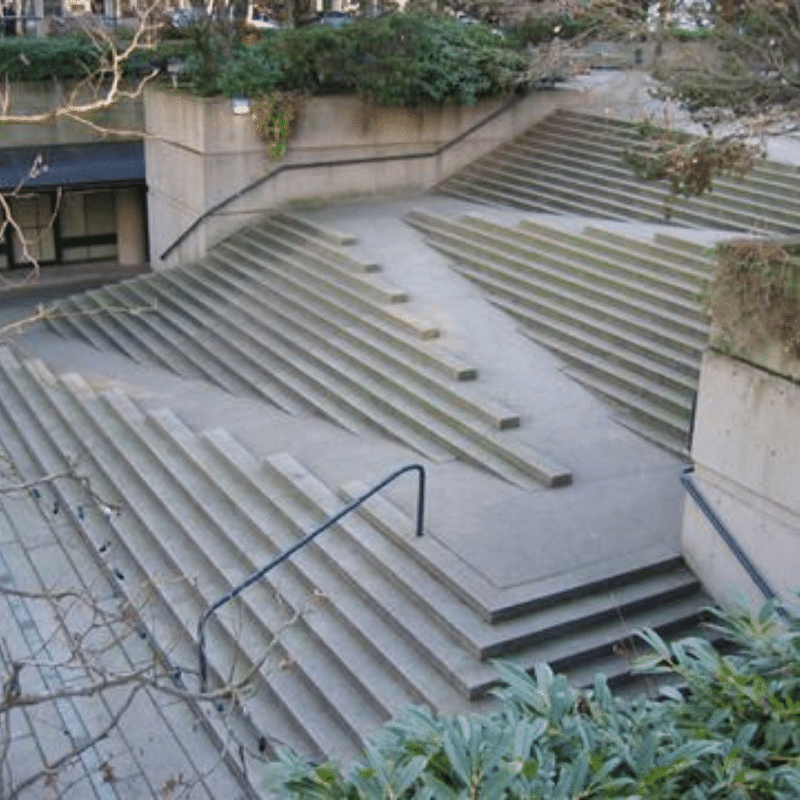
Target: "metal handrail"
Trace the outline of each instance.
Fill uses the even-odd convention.
[[[521,96],[516,94],[498,108],[482,119],[446,142],[430,150],[379,156],[367,156],[348,159],[336,159],[327,161],[299,162],[278,165],[276,169],[258,178],[217,203],[199,215],[160,255],[160,260],[164,260],[197,228],[208,218],[214,215],[231,203],[271,180],[284,172],[325,167],[333,167],[439,157],[444,152],[462,141],[521,101]]]
[[[198,650],[198,661],[201,693],[205,691],[207,682],[207,661],[205,651],[205,625],[210,616],[225,604],[234,599],[274,568],[282,563],[325,531],[395,480],[407,472],[414,471],[418,473],[417,507],[415,536],[422,537],[423,531],[426,475],[424,466],[415,463],[407,465],[397,470],[352,501],[291,547],[279,555],[209,606],[201,616],[197,628]]]
[[[753,563],[745,551],[714,510],[691,476],[694,472],[694,466],[690,465],[684,469],[679,478],[682,485],[728,548],[761,593],[768,600],[780,601],[780,598],[767,580]],[[776,606],[777,613],[784,618],[789,617],[786,611],[778,602]]]

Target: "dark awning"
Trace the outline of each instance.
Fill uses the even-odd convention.
[[[145,178],[144,151],[143,141],[106,141],[80,144],[58,145],[44,145],[32,147],[17,147],[0,149],[0,190],[8,190],[18,185],[22,180],[27,188],[79,187],[89,185],[100,185],[126,182],[143,182]],[[34,177],[26,178],[35,163],[41,164]]]

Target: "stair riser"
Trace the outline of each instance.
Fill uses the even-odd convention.
[[[631,350],[628,354],[613,349],[614,344],[624,348],[625,340],[615,340],[605,334],[601,340],[588,329],[582,337],[581,331],[565,329],[554,316],[544,313],[537,314],[533,310],[514,315],[535,334],[543,334],[547,337],[543,343],[550,348],[558,349],[560,354],[571,360],[580,360],[581,350],[587,356],[587,366],[599,358],[611,365],[617,365],[635,375],[637,380],[644,380],[658,385],[669,393],[671,400],[683,408],[687,402],[691,403],[697,387],[699,370],[693,375],[678,375],[674,366],[657,361],[651,353],[643,349]],[[513,314],[506,303],[501,308]],[[564,349],[559,349],[559,344],[564,344]],[[642,363],[647,359],[651,363]]]
[[[673,413],[689,417],[694,395],[688,388],[663,385],[669,393],[660,391],[656,388],[650,389],[637,381],[633,375],[628,379],[616,375],[611,371],[605,369],[588,359],[584,360],[571,350],[561,350],[558,343],[558,332],[547,326],[546,321],[535,321],[527,316],[522,320],[529,329],[534,339],[539,332],[546,337],[545,346],[555,351],[568,362],[577,364],[602,378],[611,385],[621,386],[648,399]],[[574,347],[575,340],[566,339],[565,343]],[[608,358],[610,364],[618,363],[613,359]],[[654,374],[653,379],[658,381],[659,375]]]
[[[584,374],[578,364],[575,371],[570,370],[569,373],[576,381],[585,385],[587,389],[605,398],[610,403],[621,408],[623,412],[637,420],[645,431],[650,430],[657,441],[663,440],[673,452],[684,458],[686,457],[686,444],[691,422],[685,413],[682,418],[676,419],[676,415],[664,407],[654,409],[646,406],[644,396],[639,403],[626,393],[621,397],[615,390],[626,390],[623,386],[605,384],[591,373]],[[621,422],[625,424],[624,418]]]
[[[545,261],[558,268],[597,282],[602,286],[612,286],[619,291],[690,319],[704,322],[704,316],[700,310],[697,287],[687,287],[681,292],[676,291],[675,285],[650,279],[650,275],[638,264],[627,267],[619,262],[595,257],[577,247],[573,249],[569,243],[578,237],[565,237],[562,244],[558,231],[550,231],[550,240],[535,234],[533,227],[506,229],[476,218],[471,218],[464,223],[477,233],[465,232],[474,241],[482,241],[512,255],[531,261]]]
[[[493,254],[488,254],[478,247],[467,248],[459,242],[456,246],[441,241],[441,235],[437,235],[434,244],[470,267],[470,276],[479,281],[482,274],[493,279],[487,284],[513,298],[516,292],[524,292],[529,298],[535,290],[542,297],[549,296],[564,308],[573,308],[589,315],[599,314],[598,318],[618,326],[621,331],[626,330],[693,356],[699,353],[705,345],[706,334],[687,324],[681,325],[673,319],[666,319],[651,310],[646,310],[631,301],[623,304],[620,298],[603,297],[606,306],[604,311],[599,311],[596,302],[599,293],[568,275],[556,279],[551,273],[537,272],[533,264],[521,264],[517,261]],[[526,271],[522,274],[510,272],[520,267]]]
[[[417,363],[422,368],[431,368],[443,375],[460,381],[473,379],[476,374],[474,367],[411,344],[399,336],[370,323],[368,315],[353,313],[353,303],[346,300],[344,304],[329,296],[325,298],[312,294],[296,280],[286,276],[275,263],[262,261],[249,264],[227,264],[232,272],[231,277],[238,276],[252,287],[269,277],[269,292],[295,308],[303,309],[338,329],[341,333],[346,333],[353,327],[360,328],[364,339],[374,336],[377,341],[390,347],[411,364]],[[262,297],[268,296],[266,291],[260,293]],[[218,256],[225,259],[225,253]],[[244,255],[247,251],[237,251]]]
[[[583,239],[591,248],[598,248],[611,254],[617,252],[616,248],[621,248],[621,252],[625,253],[627,249],[638,256],[641,254],[641,264],[650,265],[655,269],[673,269],[676,277],[680,277],[688,284],[696,287],[696,294],[701,295],[713,275],[715,252],[713,245],[708,247],[656,232],[653,242],[636,240],[625,236],[617,232],[590,225],[583,232]],[[529,222],[525,222],[523,226],[528,227]]]
[[[151,300],[162,310],[158,318],[159,334],[164,347],[179,347],[186,357],[191,359],[195,368],[203,378],[225,390],[234,394],[251,395],[275,403],[274,398],[265,395],[262,375],[251,377],[253,373],[243,367],[242,358],[237,361],[238,372],[229,366],[237,360],[225,359],[225,347],[223,343],[216,347],[208,347],[202,342],[207,336],[207,331],[200,327],[199,316],[194,318],[187,311],[186,303],[180,301],[186,297],[179,286],[165,282],[158,284],[152,280],[146,287],[147,296],[138,287],[124,286],[132,298],[138,297],[142,299],[149,295]],[[299,412],[300,406],[288,406],[285,401],[280,404],[284,409]]]
[[[698,592],[700,588],[699,581],[687,581],[683,586],[673,588],[667,591],[619,605],[611,605],[606,609],[534,631],[526,636],[502,642],[485,649],[481,655],[483,659],[504,658],[525,647],[551,639],[571,635],[582,628],[587,628],[634,614],[647,611],[678,598],[688,597]]]
[[[631,124],[623,121],[592,119],[586,114],[559,114],[548,117],[547,132],[557,132],[567,140],[575,141],[575,137],[593,142],[592,146],[600,146],[604,143],[611,148],[619,148],[635,145],[642,147],[646,144]],[[779,164],[775,162],[756,162],[754,168],[746,178],[746,182],[754,181],[763,184],[766,193],[774,192],[776,183],[793,192],[795,197],[800,197],[800,176],[795,166]]]
[[[600,142],[593,143],[588,150],[581,139],[581,149],[576,150],[574,134],[562,134],[541,130],[537,125],[535,142],[516,144],[495,152],[496,164],[524,163],[545,164],[551,168],[562,167],[584,173],[589,169],[593,177],[608,184],[629,181],[636,175],[633,165],[628,163],[617,142],[602,148]],[[784,209],[776,209],[773,202],[776,184],[755,168],[744,178],[722,175],[715,177],[713,195],[706,195],[702,198],[709,202],[709,209],[729,207],[783,221],[795,229],[796,214],[800,212],[800,178],[792,184],[793,194],[785,196]],[[647,193],[654,198],[657,191],[663,200],[668,189],[666,182],[652,182],[653,189]],[[690,202],[696,203],[700,198],[693,198]]]
[[[243,574],[251,574],[319,524],[317,520],[305,527],[298,527],[297,514],[287,514],[280,498],[292,488],[272,481],[268,492],[260,492],[263,504],[260,525],[254,509],[249,511],[242,505],[222,516],[206,503],[206,514],[216,517],[213,525],[218,531],[218,537],[228,543],[242,567]],[[381,663],[382,680],[391,681],[392,688],[404,685],[403,674],[395,670],[392,664],[384,661],[373,645],[369,634],[356,625],[357,620],[344,614],[338,604],[346,601],[339,585],[324,606],[325,614],[317,610],[297,622],[297,628],[314,640],[319,651],[326,654],[328,661],[338,661],[343,672],[351,670],[354,682],[360,680],[359,695],[376,705],[380,713],[388,717],[409,702],[422,702],[422,697],[412,685],[406,685],[401,701],[375,694],[371,688],[377,682],[361,679],[351,662],[343,661],[350,652],[371,653],[371,659]],[[319,548],[315,546],[298,554],[277,569],[273,575],[262,579],[263,586],[278,594],[297,611],[314,602],[320,588],[338,583],[323,564]],[[175,442],[171,448],[172,474],[179,475],[189,471],[206,470],[182,447]],[[205,479],[207,497],[221,493],[217,483],[230,486],[235,477],[219,455],[215,460],[217,482]],[[262,558],[254,561],[252,555],[264,540],[264,525],[269,528],[276,542]],[[264,513],[267,507],[277,512],[278,519],[267,524]],[[151,418],[149,426],[162,435],[168,431]],[[220,474],[223,470],[226,474],[224,482]]]
[[[198,542],[187,535],[179,522],[157,496],[152,495],[158,507],[151,512],[149,518],[140,519],[141,531],[147,535],[147,541],[139,543],[137,550],[159,552],[161,562],[169,565],[170,572],[179,575],[184,574],[188,563],[203,564],[204,578],[199,582],[185,579],[186,586],[192,588],[197,599],[190,614],[186,608],[182,614],[184,628],[192,636],[196,624],[205,608],[230,588],[233,568],[228,554],[215,558],[200,548]],[[303,624],[286,609],[276,606],[282,613],[283,623],[275,622],[272,632],[264,624],[264,611],[273,600],[263,587],[238,598],[234,605],[210,621],[208,656],[227,681],[231,666],[237,665],[237,674],[244,676],[250,674],[265,653],[266,643],[272,641],[273,633],[286,624],[294,635],[294,626]],[[125,460],[125,454],[117,451],[114,458],[97,467],[108,477],[121,463],[126,468],[114,480],[114,485],[129,490],[132,484],[144,489],[162,470],[161,492],[165,491],[169,475],[151,451],[144,467]],[[276,648],[267,668],[277,671],[279,662],[294,665],[292,671],[308,692],[336,718],[338,727],[360,741],[358,732],[352,728],[352,722],[329,702],[328,692],[322,689],[302,670],[285,646]],[[98,428],[112,453],[116,441],[126,441],[134,429],[129,427],[111,427]],[[186,519],[201,518],[207,527],[213,525],[195,498],[189,493],[183,493],[181,499],[194,513],[185,513]],[[228,657],[226,662],[214,661],[213,652],[221,643]],[[320,752],[330,751],[334,742],[322,740],[317,742]],[[164,533],[169,522],[172,533],[157,538],[149,532],[160,529]],[[289,712],[293,704],[287,694],[283,702],[284,711]],[[307,735],[313,738],[314,732],[297,720]],[[264,602],[256,607],[257,594],[262,594]],[[137,506],[137,516],[144,509],[141,501]],[[174,599],[169,601],[173,608],[179,608]],[[94,425],[98,426],[99,418],[93,417]],[[141,457],[143,450],[132,450]],[[153,565],[147,571],[153,575]],[[268,727],[268,720],[261,720]],[[293,691],[290,686],[284,692]]]
[[[484,184],[494,185],[524,205],[528,198],[536,202],[546,201],[550,205],[570,210],[583,208],[595,215],[607,214],[620,220],[633,218],[654,223],[664,222],[662,209],[651,210],[640,204],[633,205],[629,201],[629,196],[618,192],[616,197],[603,199],[598,197],[591,182],[567,179],[563,177],[554,179],[550,174],[541,174],[535,177],[529,176],[515,186],[508,173],[486,169],[473,179],[476,192],[481,192],[480,186]]]
[[[303,264],[306,270],[315,275],[326,274],[334,278],[336,282],[347,287],[349,291],[371,299],[376,302],[389,304],[405,302],[408,298],[407,293],[396,288],[385,285],[378,278],[341,269],[333,269],[321,259],[315,258],[312,254],[291,246],[280,237],[262,229],[252,229],[241,232],[236,239],[236,244],[249,246],[256,253],[282,253]]]
[[[427,406],[433,412],[456,421],[460,413],[470,415],[500,429],[518,427],[519,416],[490,403],[473,401],[465,392],[452,391],[450,387],[420,368],[415,368],[387,349],[370,348],[361,335],[353,331],[339,330],[321,320],[308,322],[308,315],[302,319],[300,329],[296,320],[301,318],[302,309],[291,309],[286,299],[281,305],[266,298],[255,301],[244,296],[249,285],[230,278],[222,282],[231,290],[224,295],[232,302],[241,303],[242,310],[251,309],[253,320],[268,321],[273,337],[277,336],[275,325],[281,337],[295,346],[305,343],[304,349],[307,359],[313,351],[329,370],[335,369],[349,380],[360,375],[358,386],[364,387],[373,379],[392,387],[395,394],[421,406]]]
[[[717,192],[713,197],[691,198],[673,197],[667,188],[654,183],[636,182],[633,176],[625,178],[599,170],[593,165],[573,166],[566,159],[550,158],[543,154],[534,164],[519,162],[493,167],[482,162],[469,174],[472,181],[501,180],[508,191],[522,197],[532,189],[546,190],[563,198],[569,197],[589,202],[602,210],[610,210],[618,214],[659,223],[678,221],[695,226],[707,226],[735,230],[758,229],[766,224],[770,229],[788,233],[796,230],[790,214],[785,218],[770,213],[771,207],[741,201],[733,197],[716,203]],[[591,175],[591,181],[586,180],[587,174]]]

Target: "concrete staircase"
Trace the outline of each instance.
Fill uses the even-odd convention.
[[[516,227],[492,222],[476,214],[455,220],[416,210],[406,220],[425,233],[432,245],[454,259],[454,267],[479,285],[494,304],[518,319],[530,336],[563,358],[572,376],[626,410],[625,423],[679,454],[686,451],[702,351],[706,345],[709,324],[699,302],[713,265],[710,251],[686,241],[662,235],[648,243],[594,226],[577,233],[526,218]]]
[[[563,486],[571,481],[571,471],[553,456],[520,443],[512,430],[520,424],[518,415],[475,391],[476,368],[437,343],[437,329],[403,310],[406,293],[381,278],[376,264],[353,251],[348,238],[278,212],[223,241],[202,262],[114,284],[60,301],[48,324],[64,336],[79,336],[101,350],[114,349],[139,362],[158,365],[183,376],[206,379],[234,394],[256,396],[292,414],[316,413],[353,432],[376,430],[400,441],[435,462],[460,458],[518,485]]]
[[[498,590],[438,542],[434,530],[417,539],[407,513],[381,495],[347,518],[219,612],[206,628],[212,683],[249,676],[252,691],[241,695],[241,707],[208,716],[222,736],[231,724],[247,752],[267,757],[283,742],[310,756],[350,757],[380,723],[409,703],[425,703],[440,711],[461,710],[482,699],[495,680],[492,658],[505,658],[528,668],[543,660],[583,684],[602,670],[621,686],[629,680],[630,632],[647,623],[666,635],[694,633],[707,599],[676,553],[657,547],[544,579],[526,597]],[[146,409],[118,389],[95,390],[77,374],[56,375],[40,361],[20,358],[7,348],[0,348],[0,440],[15,462],[25,466],[31,476],[58,473],[70,465],[82,480],[54,482],[55,501],[94,546],[121,588],[139,609],[148,634],[191,687],[197,684],[196,626],[204,608],[361,492],[364,485],[329,486],[288,453],[258,459],[222,428],[197,432],[168,409]]]
[[[119,586],[131,575],[110,552],[112,531],[100,500],[88,491],[98,485],[84,460],[68,461],[71,453],[52,448],[41,431],[20,432],[27,421],[8,385],[4,381],[0,406],[0,480],[3,490],[0,500],[0,579],[3,591],[3,649],[0,667],[7,676],[13,659],[40,666],[23,671],[22,688],[33,700],[25,713],[14,714],[5,757],[13,768],[14,789],[39,774],[44,796],[163,798],[169,794],[170,778],[179,775],[195,797],[255,798],[240,761],[218,729],[207,723],[199,702],[174,703],[171,695],[125,683],[124,675],[145,674],[160,678],[167,691],[183,687],[172,675],[168,653],[153,641],[143,620],[161,632],[163,626],[150,617],[155,609],[135,598],[142,614],[138,619]],[[81,693],[79,687],[100,686],[98,666],[108,668],[118,682],[113,688]],[[100,737],[71,768],[75,743]],[[107,730],[110,704],[125,709],[112,729]],[[21,369],[21,363],[2,350],[0,360],[13,371]],[[32,380],[49,380],[41,365],[29,363]],[[127,706],[129,690],[137,692],[135,702]],[[30,785],[23,795],[42,796]],[[70,591],[70,598],[57,597],[62,590]],[[20,597],[5,593],[18,590]]]
[[[714,179],[714,192],[697,198],[671,199],[666,182],[647,181],[637,176],[624,156],[627,150],[644,151],[648,146],[642,139],[636,124],[607,117],[560,109],[520,136],[473,163],[440,185],[437,191],[474,202],[511,206],[537,212],[564,212],[622,220],[639,220],[656,223],[671,221],[688,226],[740,231],[791,234],[800,230],[800,175],[796,167],[765,161],[759,162],[745,178],[727,176]]]

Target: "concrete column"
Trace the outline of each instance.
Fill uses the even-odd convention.
[[[117,189],[116,196],[116,218],[118,263],[122,266],[134,266],[143,264],[147,262],[147,255],[145,231],[145,215],[140,191],[134,188]]]

